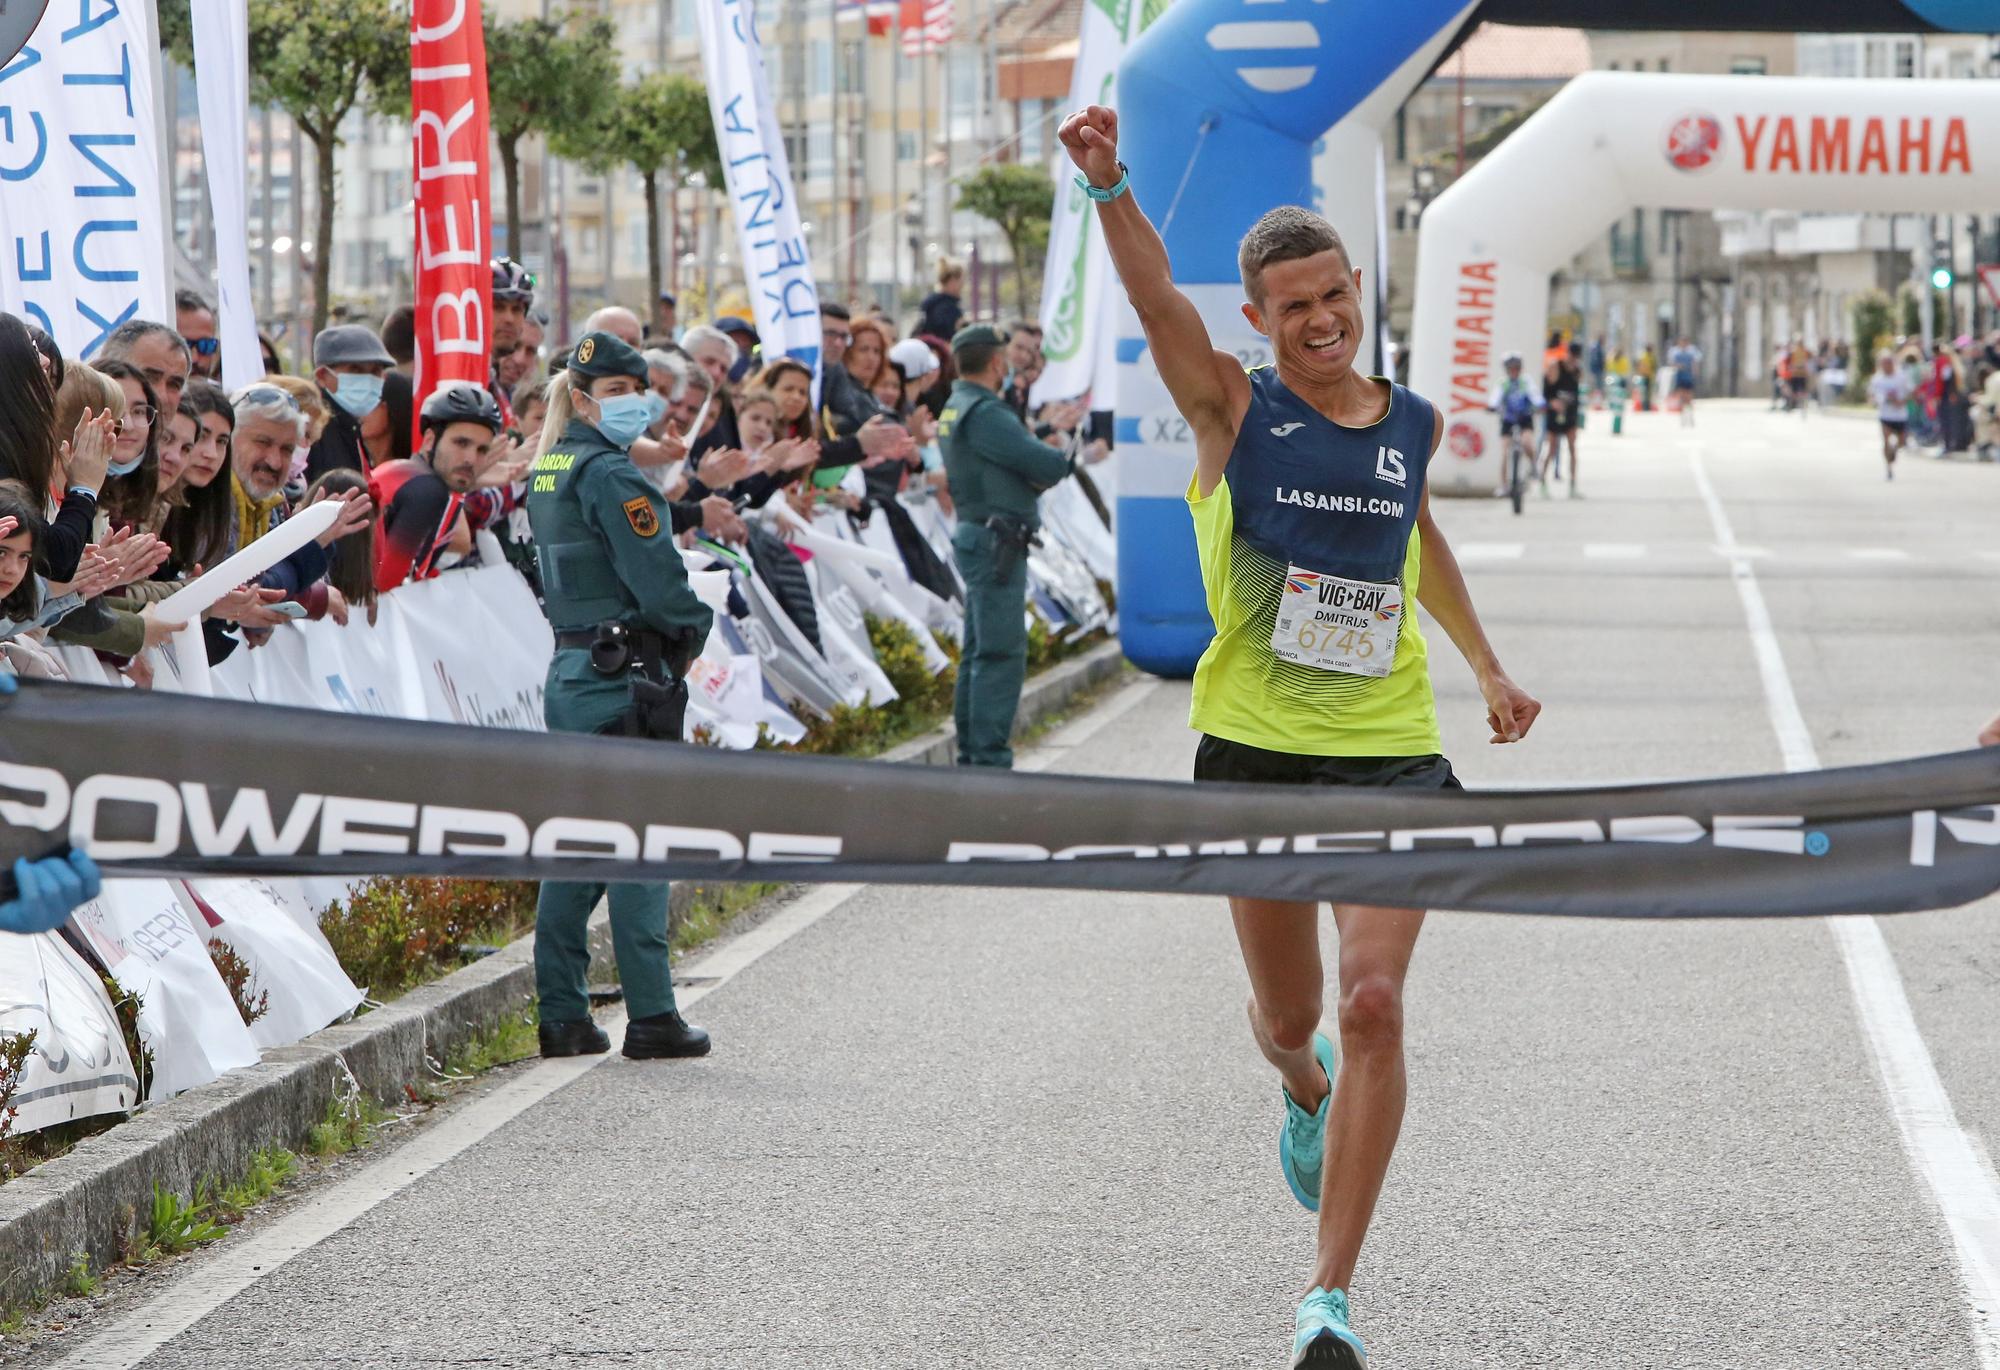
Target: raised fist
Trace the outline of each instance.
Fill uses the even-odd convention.
[[[1073,162],[1092,184],[1107,190],[1119,180],[1117,145],[1117,113],[1106,106],[1093,105],[1064,118],[1058,136]]]

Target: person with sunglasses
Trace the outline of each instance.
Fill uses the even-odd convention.
[[[208,379],[215,379],[219,371],[219,343],[215,313],[211,305],[196,291],[184,289],[175,292],[176,330],[191,352],[191,374]]]

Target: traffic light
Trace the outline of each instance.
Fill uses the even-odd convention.
[[[1939,291],[1948,291],[1952,286],[1954,277],[1951,265],[1952,253],[1950,241],[1943,239],[1934,241],[1931,255],[1933,264],[1930,274],[1930,281],[1933,288]]]

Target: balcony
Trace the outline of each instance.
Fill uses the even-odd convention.
[[[1619,234],[1613,238],[1610,250],[1610,261],[1613,275],[1623,278],[1645,278],[1649,273],[1649,260],[1644,240],[1634,235]]]

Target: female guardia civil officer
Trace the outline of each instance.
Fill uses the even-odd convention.
[[[579,341],[567,365],[550,380],[548,413],[529,481],[528,506],[556,651],[547,679],[544,714],[550,730],[680,740],[687,697],[684,674],[708,636],[712,613],[694,594],[672,535],[664,498],[631,462],[627,449],[664,412],[664,401],[648,387],[648,368],[640,353],[610,333],[592,332]],[[668,889],[664,882],[611,884],[608,898],[614,949],[630,1016],[622,1054],[636,1058],[699,1056],[710,1050],[708,1033],[685,1022],[677,1011],[669,964]],[[566,1056],[607,1052],[609,1037],[590,1019],[586,985],[588,916],[607,886],[600,882],[547,881],[539,891],[535,953],[543,1056]]]

